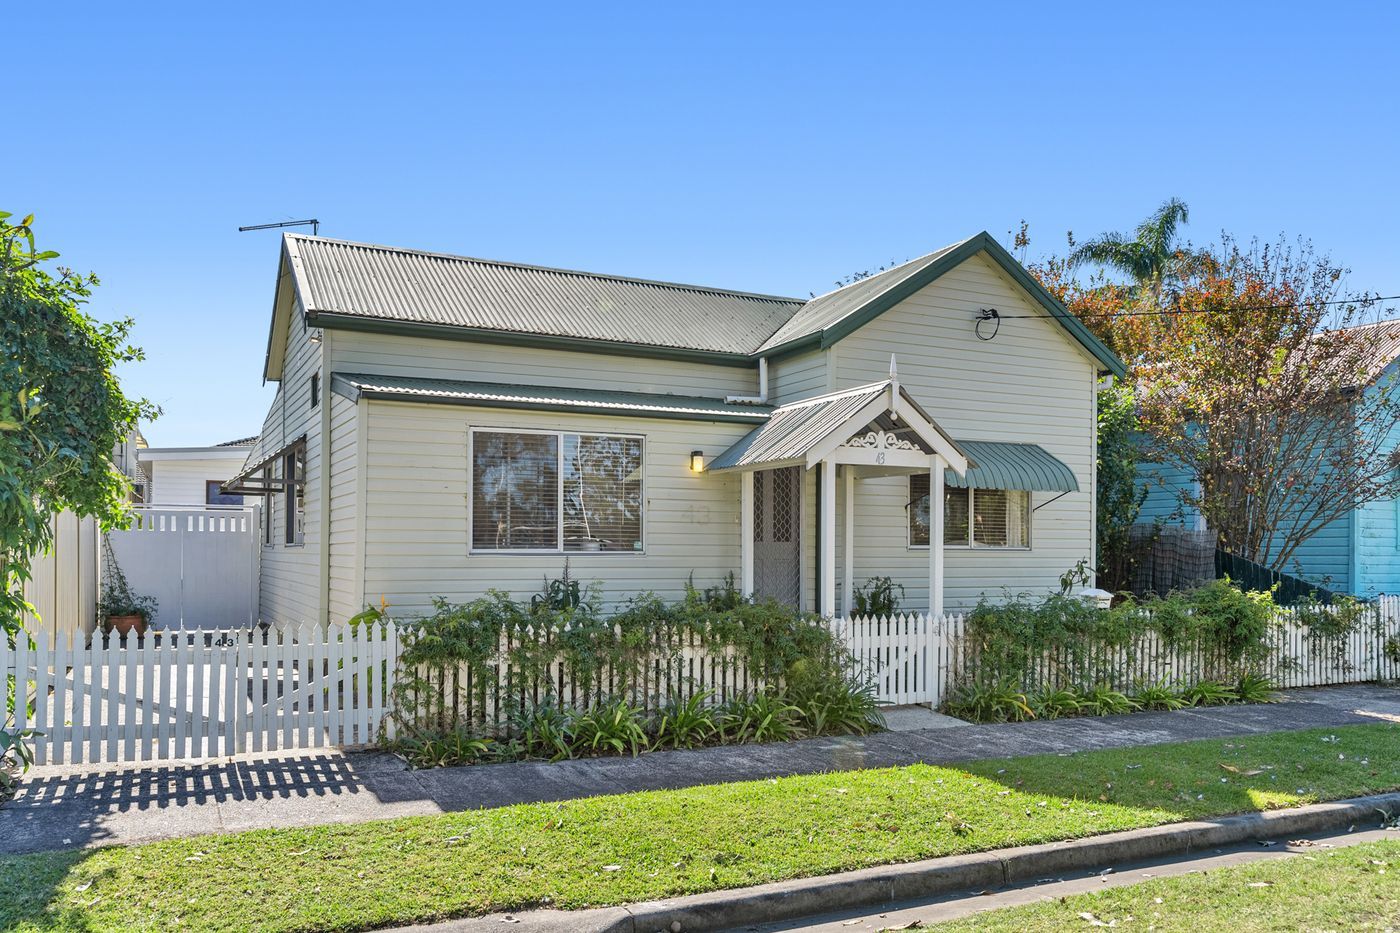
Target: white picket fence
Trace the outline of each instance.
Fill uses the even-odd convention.
[[[163,631],[138,639],[44,632],[10,646],[0,638],[0,686],[8,682],[17,692],[15,728],[36,730],[32,745],[39,763],[65,764],[209,758],[243,753],[370,744],[393,727],[388,693],[405,676],[399,671],[400,631],[394,624],[224,631]],[[762,688],[762,681],[732,649],[711,650],[689,634],[676,643],[662,632],[645,662],[626,670],[596,669],[577,675],[562,660],[529,675],[504,663],[476,683],[468,671],[435,672],[415,685],[416,715],[438,711],[449,721],[501,724],[514,710],[545,701],[584,707],[626,686],[634,700],[649,705],[706,691],[715,703]],[[966,617],[914,615],[843,619],[831,622],[850,654],[851,672],[871,684],[881,703],[938,705],[976,664],[976,645],[968,638]],[[1315,637],[1291,610],[1281,613],[1264,673],[1282,688],[1400,679],[1400,599],[1389,597],[1378,601],[1355,631],[1339,639]],[[1166,646],[1154,632],[1127,646],[1061,644],[1034,659],[1025,673],[1026,689],[1086,679],[1125,689],[1144,683],[1189,682],[1222,670],[1219,654],[1188,646]]]
[[[67,764],[209,758],[240,753],[368,744],[376,739],[387,710],[385,691],[397,657],[397,630],[392,626],[331,627],[307,626],[276,631],[163,631],[141,638],[59,633],[44,632],[9,647],[0,637],[0,674],[17,687],[14,729],[36,731],[31,743],[37,763]]]
[[[1307,611],[1291,608],[1279,609],[1267,639],[1269,650],[1264,658],[1232,659],[1217,648],[1200,643],[1168,644],[1158,631],[1147,630],[1125,644],[1108,645],[1089,638],[1069,638],[1030,658],[1021,676],[1021,686],[1029,692],[1045,687],[1101,685],[1124,691],[1155,684],[1191,685],[1203,679],[1228,680],[1245,671],[1266,677],[1281,689],[1400,680],[1400,597],[1383,597],[1366,607],[1360,622],[1343,636],[1333,637],[1309,628]],[[964,675],[975,675],[978,668],[978,645],[967,637],[967,619],[963,616],[904,615],[886,618],[839,619],[833,623],[853,656],[853,671],[871,683],[882,703],[940,705]],[[1335,613],[1337,608],[1319,607],[1308,612]]]

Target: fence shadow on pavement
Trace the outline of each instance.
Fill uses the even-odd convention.
[[[77,849],[142,835],[148,838],[218,832],[240,828],[226,819],[228,807],[236,811],[299,799],[319,806],[330,800],[369,796],[365,803],[370,809],[385,798],[399,802],[423,796],[416,781],[392,780],[391,771],[402,773],[402,765],[371,754],[320,753],[255,760],[155,763],[146,766],[114,768],[70,766],[61,770],[41,769],[23,778],[17,796],[0,808],[0,853]],[[160,821],[141,829],[134,825],[143,820]],[[119,822],[129,831],[114,831]]]

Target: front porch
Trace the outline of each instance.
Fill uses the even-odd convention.
[[[899,385],[893,361],[889,380],[798,402],[776,409],[767,422],[719,456],[709,467],[709,471],[741,473],[741,589],[745,595],[764,594],[756,574],[756,549],[765,542],[761,523],[771,512],[770,500],[756,501],[756,473],[786,469],[817,470],[817,611],[828,619],[837,616],[837,487],[844,485],[843,560],[840,610],[849,616],[854,588],[855,481],[864,477],[928,473],[930,502],[942,502],[945,468],[963,476],[973,464],[965,453]],[[929,614],[943,615],[944,583],[943,510],[930,508],[930,545],[928,550]],[[802,534],[795,535],[800,558]]]
[[[856,588],[871,577],[892,576],[912,595],[903,609],[942,616],[947,608],[947,551],[956,546],[965,567],[972,554],[989,547],[1030,552],[1030,512],[1080,488],[1072,469],[1037,445],[1020,442],[955,441],[901,385],[892,360],[890,379],[791,403],[773,411],[768,421],[708,463],[706,473],[740,473],[740,586],[745,595],[770,598],[833,618],[853,615]],[[988,516],[1002,522],[1000,543],[984,541]],[[1021,581],[1009,578],[999,585],[1011,588]],[[1050,493],[1033,506],[1035,492]]]

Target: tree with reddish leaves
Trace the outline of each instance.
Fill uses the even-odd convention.
[[[1126,362],[1134,392],[1141,458],[1184,472],[1195,484],[1174,489],[1182,508],[1199,510],[1225,550],[1280,571],[1292,570],[1299,546],[1361,505],[1400,496],[1395,446],[1400,437],[1400,393],[1387,366],[1400,348],[1400,322],[1386,322],[1388,313],[1374,296],[1349,292],[1344,285],[1345,270],[1303,241],[1241,244],[1228,235],[1204,250],[1178,244],[1171,266],[1171,288],[1152,289],[1142,281],[1113,282],[1106,268],[1084,282],[1075,276],[1085,264],[1053,258],[1030,267],[1033,274]]]

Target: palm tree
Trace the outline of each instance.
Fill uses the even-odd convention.
[[[1179,199],[1172,197],[1135,228],[1131,239],[1119,232],[1108,232],[1077,247],[1069,257],[1070,266],[1074,267],[1089,263],[1116,270],[1132,277],[1139,294],[1149,294],[1154,305],[1161,307],[1164,286],[1183,272],[1188,266],[1199,258],[1198,253],[1177,242],[1178,227],[1188,222],[1188,205]]]

